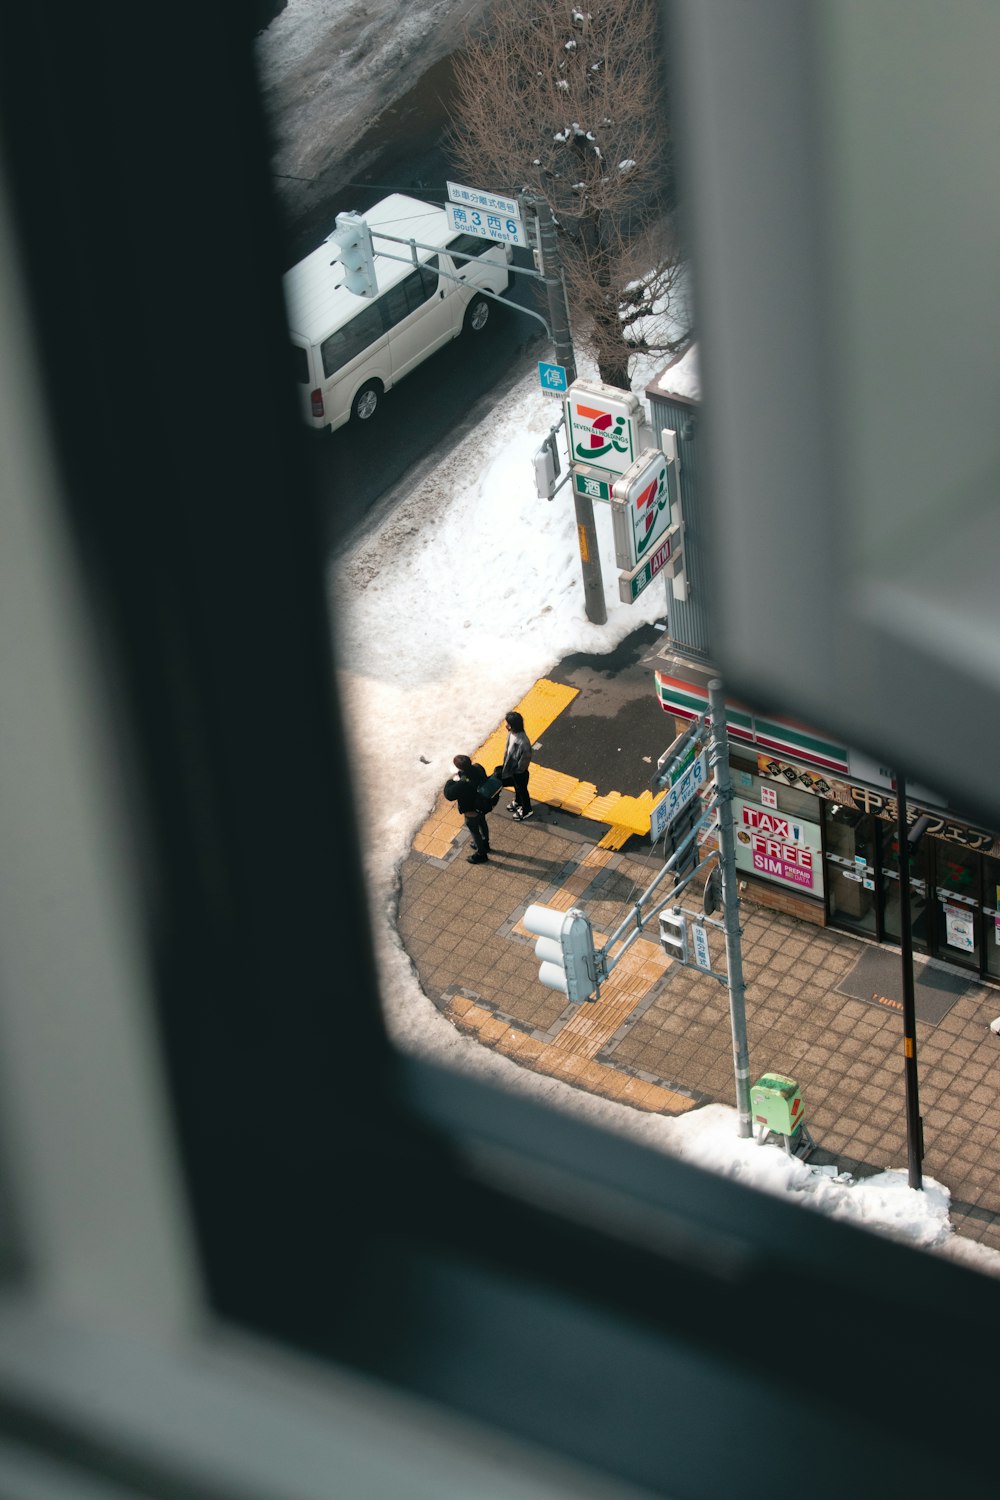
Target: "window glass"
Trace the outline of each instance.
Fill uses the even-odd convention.
[[[383,329],[378,303],[374,303],[360,311],[346,324],[328,337],[321,346],[324,375],[329,377],[360,354],[382,335]]]
[[[478,256],[483,254],[489,249],[494,247],[493,241],[466,234],[462,234],[450,241],[447,247],[448,251],[466,255],[473,255]]]
[[[402,282],[385,293],[380,300],[386,332],[395,326],[425,303],[434,293],[438,284],[438,256],[434,257],[412,273]]]
[[[307,350],[297,345],[291,345],[294,379],[301,384],[308,384],[310,380]]]

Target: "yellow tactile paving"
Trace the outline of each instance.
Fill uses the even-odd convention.
[[[514,707],[523,716],[527,738],[532,742],[540,738],[549,726],[578,694],[579,689],[543,678],[538,680]],[[506,727],[502,722],[473,757],[490,770],[502,757],[506,741]]]
[[[565,1081],[600,1096],[625,1102],[644,1111],[672,1115],[680,1115],[694,1108],[696,1101],[661,1085],[638,1079],[607,1064],[596,1062],[592,1056],[571,1046],[560,1045],[560,1041],[545,1043],[500,1020],[488,1010],[460,997],[453,997],[449,1003],[451,1020],[462,1030],[474,1034],[481,1041],[515,1061],[529,1065],[536,1071]]]
[[[600,845],[609,850],[621,848],[630,836],[649,833],[653,795],[648,791],[635,798],[613,791],[599,796],[594,785],[532,762],[530,787],[532,800],[610,825]],[[536,741],[578,693],[578,689],[546,679],[539,679],[516,706],[524,719],[529,740]],[[433,857],[446,858],[463,825],[450,803],[439,797],[432,812],[414,838],[413,847],[417,852]],[[472,756],[489,771],[501,761],[506,741],[506,726],[502,722]]]

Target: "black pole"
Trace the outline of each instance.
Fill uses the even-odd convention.
[[[896,778],[898,863],[899,867],[903,1000],[904,1061],[906,1092],[908,1183],[911,1188],[922,1189],[922,1124],[919,1113],[914,977],[910,907],[910,850],[907,819],[905,777],[897,771]]]

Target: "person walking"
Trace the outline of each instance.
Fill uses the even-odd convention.
[[[473,854],[468,857],[469,864],[480,864],[488,861],[490,850],[489,834],[486,814],[480,805],[477,790],[487,778],[482,764],[472,762],[469,756],[460,754],[453,757],[456,773],[445,785],[444,794],[447,800],[456,802],[459,811],[464,817],[475,847]]]
[[[498,770],[504,785],[513,786],[515,800],[507,806],[516,820],[523,821],[532,817],[534,812],[528,790],[529,768],[532,756],[531,746],[524,729],[523,717],[517,710],[506,713],[505,722],[508,732],[503,763]]]

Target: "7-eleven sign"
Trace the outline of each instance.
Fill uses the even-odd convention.
[[[638,455],[638,436],[641,417],[641,405],[638,396],[600,383],[577,380],[570,386],[565,403],[567,442],[571,462],[617,475],[632,467]]]
[[[671,524],[671,503],[669,481],[671,461],[659,450],[644,450],[634,465],[613,483],[611,505],[613,518],[617,565],[626,571],[634,568],[657,550],[657,545],[665,536]]]

